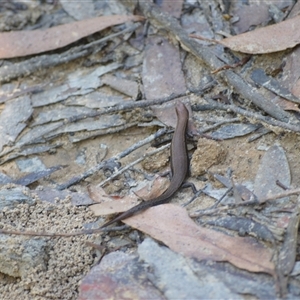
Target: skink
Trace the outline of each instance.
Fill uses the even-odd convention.
[[[103,228],[116,222],[125,219],[143,211],[153,206],[156,206],[162,204],[167,203],[170,199],[180,187],[185,179],[187,175],[188,171],[188,157],[186,145],[186,131],[189,117],[189,113],[187,108],[182,102],[178,101],[176,105],[177,123],[176,127],[171,144],[171,166],[172,176],[170,184],[168,188],[164,193],[157,197],[148,201],[143,202],[126,211],[112,220],[107,222],[100,227]]]

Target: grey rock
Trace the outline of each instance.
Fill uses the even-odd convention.
[[[27,196],[24,191],[28,191],[30,190],[23,187],[15,187],[13,188],[5,188],[0,190],[0,211],[1,211],[6,207],[12,208],[17,205],[19,204],[26,203],[30,205],[31,205],[35,204],[35,200],[29,196],[29,191]]]
[[[24,278],[34,271],[32,270],[39,265],[42,270],[46,269],[47,258],[46,249],[46,241],[42,239],[29,239],[25,237],[12,237],[5,235],[0,235],[0,272],[11,276]]]
[[[138,251],[140,258],[148,264],[153,273],[150,279],[155,286],[158,287],[167,299],[243,299],[224,284],[224,283],[214,276],[209,274],[201,274],[204,276],[198,277],[190,267],[187,259],[165,247],[159,246],[156,242],[151,239],[147,238],[143,243],[139,245]]]
[[[20,159],[16,161],[18,167],[21,172],[32,172],[43,171],[48,168],[46,168],[46,167],[41,160],[37,157],[31,157],[33,158]]]

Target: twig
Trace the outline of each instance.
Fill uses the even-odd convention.
[[[161,128],[157,133],[153,134],[146,138],[136,143],[122,152],[114,156],[109,159],[102,162],[91,168],[85,172],[60,185],[58,187],[59,190],[63,190],[71,186],[76,184],[85,179],[91,176],[96,172],[100,170],[110,162],[115,162],[126,156],[130,153],[148,143],[157,138],[161,136],[167,132],[167,128]]]
[[[44,83],[36,85],[27,87],[22,87],[10,93],[6,92],[5,94],[0,96],[0,103],[3,103],[11,99],[13,99],[25,94],[30,94],[37,93],[43,90],[43,88],[47,86],[50,83]]]
[[[140,108],[147,107],[164,103],[174,100],[181,97],[189,95],[189,92],[179,94],[175,95],[173,94],[168,97],[152,100],[128,101],[128,102],[111,107],[105,108],[100,111],[96,110],[88,114],[82,114],[75,117],[71,117],[63,122],[57,122],[47,131],[36,138],[36,142],[46,135],[69,123],[76,122],[88,118],[97,117],[106,114],[123,111],[127,111],[131,110],[135,108]],[[122,129],[118,128],[106,129],[91,133],[85,133],[87,139],[96,136],[104,134],[117,132]],[[3,151],[0,155],[2,157],[21,147],[26,145],[26,143],[19,144]],[[74,143],[86,139],[83,138],[76,140],[76,134],[75,137],[71,138]],[[197,90],[194,90],[193,92],[202,94],[203,89],[201,88]],[[124,129],[133,126],[133,123],[124,125],[123,126]],[[92,175],[93,173],[81,179],[76,183]],[[31,144],[35,142],[34,140],[29,141]],[[1,164],[5,163],[0,161],[0,165]]]
[[[30,231],[30,230],[26,231],[14,230],[0,229],[0,234],[9,234],[13,235],[30,236],[41,236],[54,238],[55,237],[69,237],[85,235],[102,233],[104,232],[119,231],[128,228],[127,224],[122,226],[118,226],[110,228],[106,228],[90,229],[67,233],[61,233],[41,232]]]
[[[193,218],[198,217],[204,215],[208,215],[220,212],[228,209],[231,208],[242,206],[255,205],[259,205],[265,203],[265,202],[279,199],[293,195],[299,195],[300,193],[300,188],[296,188],[298,189],[293,189],[285,191],[284,192],[269,196],[256,200],[245,201],[240,203],[229,204],[222,207],[216,208],[211,207],[207,209],[197,211],[189,216]]]
[[[47,55],[43,55],[37,56],[19,63],[15,63],[5,68],[0,68],[0,82],[3,83],[22,76],[29,75],[41,69],[45,69],[65,63],[88,55],[92,52],[97,53],[103,48],[98,45],[104,44],[107,41],[115,37],[136,29],[137,25],[131,26],[119,32],[105,37],[99,40],[90,43],[86,45],[82,45],[77,47],[72,48],[64,53],[59,54]]]
[[[70,142],[75,143],[81,142],[87,139],[91,139],[96,137],[104,135],[117,133],[125,130],[138,125],[140,123],[136,122],[129,122],[131,123],[126,123],[119,126],[106,128],[107,129],[102,129],[89,132],[76,132],[74,136],[70,136],[69,139]]]
[[[202,61],[212,70],[219,69],[225,65],[212,53],[208,47],[201,45],[189,37],[185,30],[179,24],[178,20],[163,12],[155,5],[151,5],[149,1],[140,0],[139,5],[144,15],[148,17],[151,22],[157,23],[166,30],[170,32],[180,43],[182,45],[183,49],[193,54]],[[242,97],[249,100],[273,117],[284,122],[288,122],[291,116],[280,108],[271,102],[266,100],[258,91],[255,87],[252,86],[231,70],[226,70],[218,75],[222,77],[227,81],[228,85],[233,87]]]
[[[230,65],[225,65],[215,70],[211,71],[211,74],[215,74],[223,70],[232,69],[233,69],[237,67],[242,66],[248,62],[250,60],[251,56],[247,56],[245,57],[238,62],[234,64]]]
[[[292,189],[281,192],[283,193],[274,194],[276,195],[271,195],[261,199],[259,199],[259,202],[262,203],[269,201],[278,199],[293,195],[300,194],[300,188],[296,188],[298,189]]]
[[[205,189],[205,187],[202,189],[201,189],[195,193],[191,199],[182,205],[184,207],[185,207],[191,203],[203,193],[203,189]]]
[[[240,121],[240,118],[234,118],[230,119],[221,121],[218,122],[213,125],[198,130],[199,133],[204,133],[211,130],[216,128],[224,124],[232,123]]]
[[[118,231],[128,227],[127,224],[123,226],[117,227],[107,229],[107,228],[90,229],[67,233],[60,233],[42,232],[26,231],[12,230],[0,229],[0,234],[22,235],[27,236],[35,236],[58,237],[68,237],[100,233],[110,231]],[[190,217],[198,217],[202,215],[212,214],[218,212],[226,210],[230,208],[240,206],[252,204],[261,204],[267,201],[274,200],[293,195],[300,194],[300,188],[296,189],[290,190],[263,198],[258,201],[252,201],[250,204],[250,201],[232,205],[227,205],[219,208],[203,210],[201,212],[197,212],[190,215]],[[202,190],[197,191],[200,193]]]
[[[189,95],[189,92],[183,92],[185,93],[175,94],[171,94],[170,96],[153,100],[148,99],[150,100],[131,101],[127,101],[117,105],[110,107],[106,107],[103,109],[98,111],[94,111],[90,113],[78,115],[70,118],[65,121],[64,124],[66,124],[79,121],[80,120],[88,118],[98,117],[102,115],[107,114],[123,111],[127,111],[132,110],[136,108],[142,108],[161,104]],[[198,91],[201,92],[201,90]]]
[[[189,37],[204,41],[205,41],[212,44],[219,44],[221,43],[217,40],[206,38],[200,35],[193,34],[189,34]]]
[[[105,180],[98,184],[99,187],[103,187],[106,183],[110,181],[132,167],[133,166],[142,161],[147,157],[151,156],[166,149],[170,147],[170,143],[168,144],[163,146],[150,152],[145,153],[143,156],[127,165],[124,168],[120,169],[115,173]]]
[[[100,233],[104,231],[103,229],[84,230],[71,233],[57,233],[45,232],[25,231],[12,230],[0,229],[0,234],[8,234],[17,235],[32,236],[36,236],[55,237],[70,237],[83,235]]]
[[[257,133],[254,133],[250,138],[249,136],[248,141],[249,143],[254,141],[258,139],[264,135],[269,134],[267,133],[273,132],[269,129],[264,127],[262,127],[258,129],[259,130],[255,132]]]
[[[223,195],[211,206],[211,210],[212,209],[216,208],[229,193],[232,192],[233,188],[234,187],[229,187]]]
[[[231,111],[249,118],[253,120],[254,119],[258,120],[262,122],[270,125],[279,127],[296,132],[300,132],[300,126],[296,124],[292,124],[273,119],[274,118],[262,116],[261,114],[249,111],[239,107],[232,104],[223,104],[212,100],[205,97],[205,100],[210,104],[212,109],[216,109],[215,108],[227,111]]]
[[[60,64],[66,63],[79,58],[89,55],[91,51],[87,49],[81,49],[81,47],[78,47],[71,49],[62,54],[44,55],[37,56],[21,62],[13,64],[7,67],[2,67],[0,70],[0,83],[8,82],[13,79],[24,76],[27,76],[39,70],[43,69],[47,69],[50,67],[56,66]]]

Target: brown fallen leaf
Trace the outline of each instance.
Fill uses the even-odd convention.
[[[263,1],[259,2],[257,1],[253,1],[255,2],[248,3],[248,5],[245,4],[238,7],[237,8],[235,13],[233,13],[234,17],[238,19],[238,21],[231,25],[233,25],[234,26],[235,32],[240,33],[247,32],[251,26],[255,26],[263,24],[267,24],[266,23],[270,17],[269,16],[269,6],[265,3]]]
[[[147,46],[145,49],[143,64],[142,78],[144,91],[146,99],[155,99],[168,96],[171,94],[180,94],[186,91],[186,86],[180,58],[178,45],[175,45],[166,38],[159,36],[152,36],[147,38]]]
[[[85,20],[70,23],[57,26],[43,30],[22,31],[6,32],[0,33],[0,59],[7,58],[17,57],[35,54],[60,48],[70,44],[82,38],[111,26],[117,25],[129,21],[141,21],[145,18],[141,16],[127,15],[112,15],[110,16],[103,16]]]
[[[136,191],[135,192],[135,193],[140,199],[147,200],[147,201],[154,198],[159,196],[166,191],[170,184],[170,182],[166,177],[156,176],[153,181],[152,181],[148,183],[143,187]]]
[[[140,199],[147,200],[152,199],[158,196],[164,192],[167,188],[169,184],[169,179],[162,177],[156,177],[152,183],[148,184],[144,187],[137,191],[133,194],[127,196],[121,199],[108,201],[106,196],[101,195],[100,198],[90,194],[92,199],[97,199],[97,201],[103,203],[98,203],[90,206],[90,208],[96,216],[101,216],[106,215],[123,212],[129,209],[138,204]]]
[[[96,203],[100,203],[108,201],[111,201],[111,197],[107,194],[103,188],[96,185],[89,185],[87,189],[88,189],[88,193],[90,198]]]
[[[300,112],[299,104],[286,100],[280,97],[277,98],[272,102],[279,106],[283,109],[287,111],[295,111]]]
[[[134,195],[130,195],[121,199],[113,201],[106,202],[95,204],[90,206],[91,211],[93,212],[95,216],[100,216],[109,215],[111,214],[123,212],[138,204],[139,203],[138,198]]]
[[[224,39],[218,42],[235,51],[237,51],[252,54],[257,54],[270,53],[284,50],[288,48],[292,48],[300,43],[300,15],[293,18],[283,21],[277,24],[272,25],[261,28],[248,32],[227,38]]]
[[[177,123],[177,118],[175,110],[175,103],[171,103],[173,104],[151,106],[151,108],[154,114],[157,118],[159,120],[167,126],[175,128]],[[188,125],[188,133],[193,136],[194,135],[198,135],[198,132],[196,127],[193,121],[189,120]],[[183,102],[184,102],[189,111],[190,116],[192,116],[192,109],[190,103],[186,101],[188,99],[185,97],[181,97],[177,99]]]
[[[234,237],[209,229],[201,227],[194,223],[187,213],[185,209],[173,204],[165,204],[159,206],[153,207],[140,214],[124,220],[123,222],[161,241],[173,250],[185,256],[192,257],[201,260],[227,261],[239,268],[247,270],[251,272],[262,272],[274,275],[275,266],[271,260],[272,252],[262,245],[249,238],[239,237]]]
[[[285,186],[289,187],[291,183],[291,173],[288,160],[287,159],[285,151],[281,146],[277,145],[272,145],[266,152],[262,158],[257,172],[254,184],[254,193],[262,204],[265,198],[274,195],[282,193],[282,188],[275,183],[278,181]]]

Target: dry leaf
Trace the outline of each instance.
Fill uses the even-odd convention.
[[[185,92],[187,88],[186,87],[184,76],[182,69],[182,64],[180,58],[178,46],[176,46],[165,38],[159,36],[157,37],[152,36],[147,38],[147,46],[145,50],[143,65],[142,78],[144,90],[147,99],[157,99],[163,97],[167,97],[171,94],[181,94]]]
[[[272,102],[274,103],[283,109],[287,111],[295,111],[300,112],[299,104],[295,103],[292,102],[279,97]]]
[[[110,214],[123,212],[138,204],[138,198],[134,195],[130,195],[118,200],[117,200],[91,205],[90,208],[96,216],[110,215]]]
[[[225,46],[235,51],[237,51],[252,54],[257,54],[270,53],[284,50],[295,46],[300,43],[300,15],[295,17],[279,23],[245,33],[241,34],[231,37],[223,39],[220,43]]]
[[[288,161],[284,149],[280,146],[274,145],[268,149],[262,158],[259,167],[255,180],[254,187],[254,193],[258,198],[261,202],[266,197],[273,195],[279,194],[282,192],[282,188],[277,185],[276,182],[277,180],[285,186],[289,187],[291,183],[291,175]]]
[[[97,199],[97,201],[102,203],[91,205],[90,209],[94,212],[95,216],[108,215],[110,214],[123,212],[131,208],[139,203],[139,199],[147,200],[152,199],[162,194],[168,187],[169,182],[166,178],[160,177],[156,177],[152,183],[148,184],[134,193],[136,194],[132,194],[121,199],[115,200],[107,201],[107,197],[102,197],[101,201],[96,195],[90,195],[92,199]]]
[[[234,14],[234,17],[238,18],[238,21],[233,24],[235,31],[235,32],[240,33],[247,32],[251,26],[255,26],[260,25],[267,22],[269,18],[269,8],[267,4],[262,1],[260,2],[256,1],[258,2],[253,2],[239,6]]]
[[[87,189],[88,189],[88,193],[90,198],[96,203],[100,203],[108,201],[111,201],[111,197],[105,192],[103,188],[96,185],[89,185]]]
[[[134,192],[141,199],[146,200],[150,200],[159,196],[164,193],[169,186],[170,182],[166,177],[156,176],[152,182],[147,182],[145,186]]]
[[[17,57],[35,54],[60,48],[70,44],[82,38],[109,27],[129,21],[140,21],[144,19],[142,16],[138,16],[114,15],[109,16],[103,16],[90,19],[57,26],[43,30],[23,31],[6,32],[0,33],[0,59],[7,58]]]
[[[285,87],[286,85],[287,84],[282,84],[274,78],[272,77],[267,75],[263,69],[258,68],[253,71],[251,75],[251,79],[257,84],[271,91],[277,95],[291,101],[296,103],[300,103],[300,99],[296,97],[293,93],[291,93],[289,89]],[[285,77],[290,77],[289,75]]]
[[[274,274],[274,265],[271,259],[272,255],[270,251],[252,239],[241,237],[234,237],[209,229],[204,228],[196,225],[188,215],[185,209],[173,204],[166,204],[151,208],[140,214],[124,220],[123,222],[148,234],[154,238],[161,241],[173,250],[183,255],[195,258],[201,260],[227,261],[239,268],[254,272],[262,272]]]
[[[20,185],[27,186],[43,178],[52,174],[52,173],[62,169],[66,167],[65,165],[59,165],[44,169],[46,170],[32,172],[18,179],[13,181],[15,184]]]
[[[173,104],[160,105],[156,105],[151,107],[152,110],[154,114],[157,118],[159,120],[167,126],[175,128],[177,123],[177,117],[175,109],[175,103],[171,103]],[[198,134],[197,127],[196,129],[194,122],[190,121],[189,119],[188,126],[188,133],[192,135]],[[191,117],[193,113],[192,111],[191,104],[186,101],[187,97],[180,97],[176,99],[183,102],[184,102],[189,112],[189,114]]]
[[[293,95],[299,98],[300,98],[300,48],[296,47],[294,50],[285,56],[285,61],[281,78],[279,79],[282,86],[286,87]]]

